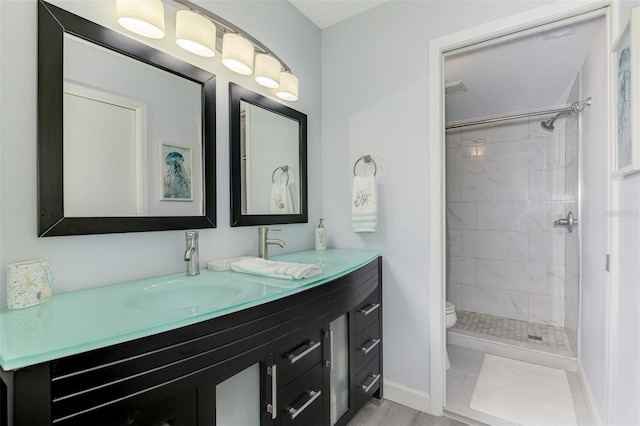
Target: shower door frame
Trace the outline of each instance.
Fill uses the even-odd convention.
[[[429,248],[429,264],[430,300],[429,304],[430,352],[430,372],[429,395],[430,415],[443,416],[446,397],[446,331],[444,322],[445,310],[446,276],[446,252],[445,219],[446,215],[445,162],[445,128],[444,63],[445,55],[452,50],[468,48],[476,48],[479,43],[491,43],[511,37],[540,32],[542,27],[556,24],[560,21],[580,21],[589,19],[599,14],[606,17],[610,32],[611,16],[617,16],[616,2],[597,0],[593,0],[588,3],[576,4],[572,2],[556,2],[498,20],[431,40],[429,44],[429,101],[428,136],[429,186],[430,190],[429,203],[429,229],[433,231],[430,235]],[[609,395],[610,385],[605,392]]]

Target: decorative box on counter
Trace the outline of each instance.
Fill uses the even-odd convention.
[[[16,309],[23,308],[39,304],[45,302],[51,298],[52,292],[52,270],[51,263],[47,260],[33,260],[23,262],[8,264],[7,269],[6,283],[7,287],[7,307],[10,309]]]

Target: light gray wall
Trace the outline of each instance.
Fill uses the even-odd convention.
[[[438,285],[428,282],[427,243],[431,231],[427,225],[427,208],[429,204],[427,153],[427,44],[430,39],[471,27],[542,4],[542,2],[422,2],[392,1],[322,32],[323,164],[332,164],[332,173],[323,176],[323,216],[327,219],[331,244],[347,247],[369,247],[381,250],[384,256],[385,338],[385,378],[428,393],[429,367],[428,285]],[[622,202],[613,208],[630,214],[620,218],[619,259],[614,261],[620,284],[615,320],[614,351],[613,399],[614,423],[636,424],[640,417],[636,402],[640,393],[639,367],[634,355],[638,353],[640,293],[637,288],[640,217],[640,179],[635,174],[614,185]],[[601,292],[606,283],[601,271],[586,284],[582,307],[582,355],[587,377],[599,413],[604,419],[606,373],[602,348],[607,333],[602,322],[604,300]],[[351,169],[354,161],[363,154],[372,154],[379,166],[378,182],[381,201],[379,232],[370,236],[350,233],[350,195]],[[603,195],[602,181],[607,176],[600,173],[598,183],[591,182],[597,200],[587,206],[595,226],[602,225]],[[589,162],[602,161],[602,141],[608,137],[600,127],[589,138]],[[614,2],[613,26],[624,26],[631,8],[640,4],[634,0]],[[601,232],[593,236],[597,258],[602,256],[605,242]],[[587,78],[597,79],[601,69],[590,68]]]
[[[427,393],[429,381],[429,285],[437,285],[428,281],[428,240],[432,230],[428,229],[429,186],[427,149],[428,47],[428,40],[535,7],[544,2],[514,2],[494,1],[462,2],[440,1],[392,1],[322,31],[322,161],[327,173],[323,173],[323,215],[326,219],[329,245],[350,248],[368,248],[381,250],[384,260],[384,349],[385,379]],[[364,154],[371,154],[378,165],[377,179],[380,202],[378,232],[374,234],[353,234],[350,226],[352,170],[355,161]]]
[[[35,0],[4,1],[0,2],[0,119],[2,123],[0,137],[0,303],[5,303],[5,264],[31,259],[44,258],[51,260],[54,273],[54,294],[74,290],[182,271],[185,267],[183,259],[185,239],[183,231],[177,231],[41,238],[37,237],[36,107],[37,103],[37,9]],[[286,1],[196,1],[201,5],[240,27],[269,47],[289,65],[300,79],[300,101],[287,105],[308,114],[309,198],[310,224],[285,225],[279,236],[288,244],[282,253],[313,248],[314,225],[320,216],[321,197],[320,188],[320,31]],[[195,59],[195,63],[217,74],[217,228],[200,231],[200,251],[201,267],[205,267],[208,259],[257,253],[257,231],[255,227],[230,228],[228,98],[228,82],[233,81],[255,91],[263,90],[250,78],[234,74],[222,67],[219,53],[211,62]],[[55,1],[57,5],[89,13],[112,2]],[[159,42],[163,47],[184,58],[193,57],[174,46],[173,40]],[[174,18],[168,15],[168,23]]]
[[[613,286],[614,299],[612,303],[613,307],[611,316],[613,332],[611,339],[613,346],[611,388],[611,409],[604,423],[620,425],[640,424],[640,407],[637,402],[640,398],[640,363],[637,356],[640,350],[640,287],[637,280],[640,275],[640,173],[621,178],[614,179],[612,189],[615,201],[608,212],[616,230],[617,244],[612,247],[612,264],[615,280],[609,284]],[[620,2],[617,19],[621,30],[630,17],[630,7],[640,6],[640,2],[636,0]],[[599,304],[603,301],[593,300],[589,303]],[[608,413],[602,413],[603,417]]]

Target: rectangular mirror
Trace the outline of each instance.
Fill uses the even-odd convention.
[[[306,115],[233,83],[230,83],[230,115],[232,194],[232,226],[307,223],[307,200]]]
[[[50,236],[215,227],[215,77],[209,73],[127,37],[42,1],[39,5],[38,148],[39,158],[39,236]]]

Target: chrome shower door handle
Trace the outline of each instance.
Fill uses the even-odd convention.
[[[565,218],[554,221],[554,225],[557,226],[566,226],[568,230],[569,234],[574,229],[572,228],[578,224],[578,219],[574,217],[572,212],[570,211]]]

